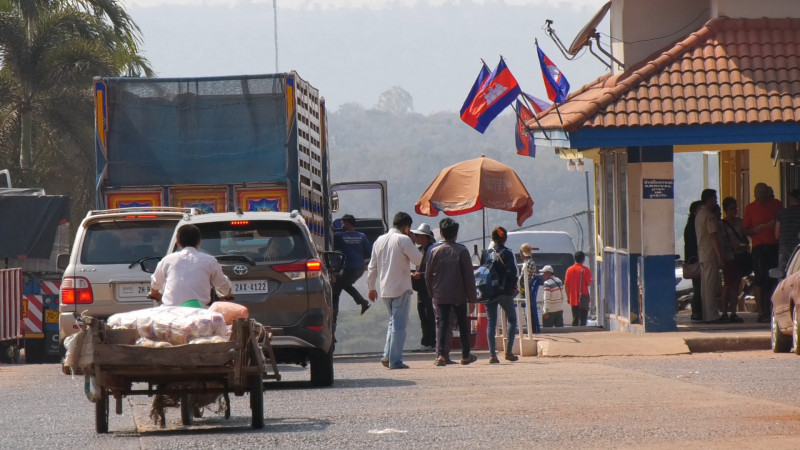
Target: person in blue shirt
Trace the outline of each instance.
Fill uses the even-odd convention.
[[[371,305],[353,285],[364,273],[366,266],[366,261],[371,257],[372,246],[365,234],[355,230],[355,217],[346,213],[341,219],[343,231],[334,233],[334,249],[343,253],[346,258],[342,272],[336,275],[332,286],[333,292],[334,325],[338,316],[340,295],[343,290],[349,294],[360,307],[362,316]]]

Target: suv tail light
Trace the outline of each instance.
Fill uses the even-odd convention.
[[[93,294],[90,283],[86,278],[80,277],[64,277],[60,286],[61,298],[61,304],[89,304],[93,303]]]
[[[300,280],[306,278],[316,278],[321,276],[322,265],[320,260],[315,258],[304,261],[288,264],[273,265],[272,269],[278,272],[283,273],[292,280]]]

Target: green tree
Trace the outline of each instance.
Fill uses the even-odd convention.
[[[139,29],[116,0],[0,0],[0,150],[3,156],[2,162],[25,185],[37,187],[54,187],[57,193],[69,193],[73,198],[73,211],[83,212],[90,203],[93,160],[93,103],[91,85],[92,77],[99,75],[153,75],[148,62],[138,54]]]

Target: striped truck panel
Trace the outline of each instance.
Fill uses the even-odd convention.
[[[22,337],[20,320],[22,313],[22,293],[23,289],[22,270],[18,268],[13,269],[6,269],[0,270],[0,341],[11,339],[17,339]]]
[[[26,304],[26,314],[23,318],[23,330],[25,335],[29,337],[43,337],[43,300],[41,295],[34,295],[28,294],[24,296]]]
[[[42,281],[34,280],[33,293],[27,293],[23,295],[26,303],[25,314],[23,318],[23,330],[25,337],[34,338],[44,338],[45,309],[57,308],[58,297],[59,293],[60,281]]]

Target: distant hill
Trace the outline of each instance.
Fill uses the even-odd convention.
[[[368,108],[350,102],[329,115],[329,129],[332,178],[334,182],[379,179],[388,180],[390,216],[401,210],[413,214],[415,226],[425,221],[435,228],[442,215],[436,218],[417,216],[413,211],[415,203],[441,169],[461,161],[478,157],[482,154],[514,167],[534,200],[534,215],[523,224],[523,228],[566,231],[573,237],[576,247],[580,247],[580,231],[571,215],[577,215],[585,228],[586,184],[584,174],[566,171],[566,161],[555,155],[553,149],[539,149],[535,158],[516,155],[514,139],[514,117],[510,110],[496,119],[482,135],[462,122],[457,112],[444,112],[424,115],[411,112],[410,103],[404,110],[389,112],[376,107]],[[698,198],[702,189],[701,154],[675,154],[675,221],[677,248],[682,252],[682,234],[690,202]],[[461,241],[480,239],[482,233],[480,212],[455,217],[462,225],[459,237]],[[488,229],[501,224],[510,230],[517,229],[514,213],[488,210]],[[591,200],[593,206],[594,183],[590,161],[586,159]],[[710,181],[713,188],[717,183],[716,158],[712,157],[709,165],[713,168]],[[583,249],[589,248],[585,237]]]

